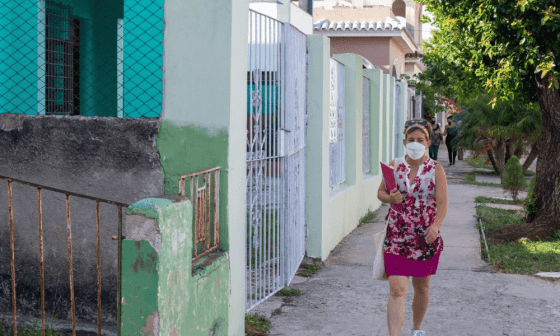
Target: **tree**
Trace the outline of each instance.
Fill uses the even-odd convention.
[[[520,190],[524,189],[527,185],[525,178],[522,171],[522,167],[517,156],[513,155],[507,162],[503,173],[503,177],[501,183],[505,191],[509,191],[511,193],[514,203],[517,203],[517,196]]]
[[[458,146],[469,148],[477,148],[489,147],[493,150],[488,150],[487,154],[495,170],[502,176],[506,163],[510,157],[510,152],[519,157],[523,154],[525,147],[531,146],[531,151],[522,169],[525,173],[538,153],[538,148],[537,144],[541,135],[541,113],[538,104],[520,105],[502,101],[498,101],[493,108],[487,104],[493,99],[487,94],[482,94],[477,97],[460,103],[464,113],[460,128],[463,136]]]
[[[559,81],[560,69],[554,57],[560,54],[560,14],[555,5],[558,0],[414,0],[426,4],[426,9],[433,14],[433,23],[441,29],[435,32],[425,53],[427,59],[443,59],[453,85],[466,88],[481,84],[492,97],[490,104],[494,107],[499,100],[518,104],[539,102],[542,116],[542,133],[538,144],[539,154],[534,194],[538,211],[535,219],[532,223],[514,227],[507,225],[493,230],[488,236],[495,241],[511,241],[523,237],[533,240],[545,238],[560,229],[560,194],[556,190],[560,185],[560,106]],[[423,22],[431,21],[425,16]]]

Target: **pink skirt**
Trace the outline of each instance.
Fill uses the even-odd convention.
[[[441,252],[439,249],[431,260],[410,260],[403,256],[388,253],[384,253],[384,258],[386,274],[388,276],[402,276],[425,277],[436,274],[437,269]]]

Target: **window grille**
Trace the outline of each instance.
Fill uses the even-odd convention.
[[[83,0],[79,1],[45,0],[0,0],[1,7],[0,16],[0,113],[97,116],[112,117],[155,118],[161,114],[163,94],[163,0]]]
[[[79,36],[79,20],[69,17],[71,11],[70,7],[55,3],[47,2],[46,11],[46,108],[46,114],[55,114],[70,115],[79,114],[79,78],[80,74],[79,65],[79,51],[80,47]]]
[[[330,65],[330,114],[329,118],[330,130],[330,159],[330,187],[334,187],[340,184],[346,180],[345,167],[345,70],[344,65],[331,58]]]

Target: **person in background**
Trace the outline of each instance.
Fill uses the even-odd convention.
[[[448,150],[449,160],[449,164],[450,166],[455,164],[455,160],[457,156],[457,148],[453,146],[453,141],[456,137],[458,133],[457,125],[450,115],[447,119],[448,125],[446,125],[443,135],[446,136],[446,145]]]
[[[431,122],[432,129],[431,138],[431,143],[429,149],[429,157],[434,160],[437,161],[439,147],[442,139],[442,135],[443,133],[441,125],[438,122],[436,125],[436,121],[435,117],[433,117],[430,122]]]

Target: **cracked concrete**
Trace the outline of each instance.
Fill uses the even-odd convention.
[[[535,276],[489,272],[487,263],[481,260],[480,236],[476,226],[474,198],[479,195],[494,197],[503,197],[503,189],[452,183],[472,169],[463,161],[457,161],[457,166],[448,166],[446,149],[440,151],[440,161],[451,178],[449,188],[449,210],[441,230],[444,246],[436,276],[432,276],[430,294],[430,304],[422,326],[428,336],[436,335],[455,336],[490,336],[494,335],[525,336],[533,335],[560,336],[560,282],[548,281]],[[371,280],[374,251],[373,235],[382,229],[384,216],[389,208],[385,205],[376,212],[378,221],[364,224],[353,231],[332,251],[321,271],[309,278],[296,277],[289,287],[302,290],[303,295],[294,297],[289,304],[283,303],[281,297],[275,296],[253,309],[251,313],[269,317],[272,323],[270,334],[293,336],[331,335],[336,336],[364,335],[388,336],[386,312],[389,291],[388,281],[375,281]],[[405,301],[405,320],[401,336],[409,336],[412,328],[412,302],[414,290],[410,278],[408,292]],[[282,312],[273,315],[272,311],[279,308]]]

